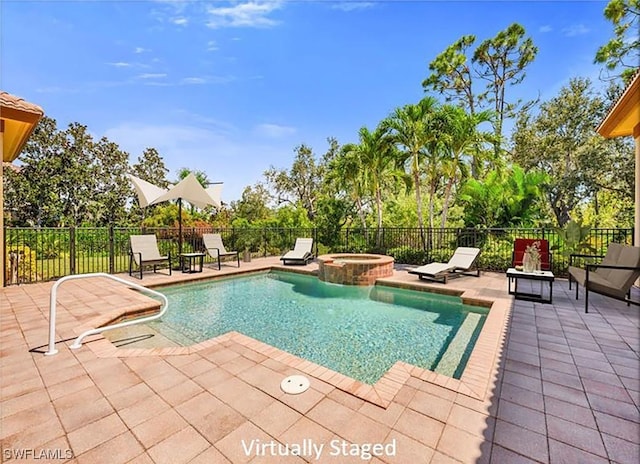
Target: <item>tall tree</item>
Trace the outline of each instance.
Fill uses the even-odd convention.
[[[253,186],[248,186],[244,189],[240,200],[231,203],[231,207],[236,218],[240,218],[252,223],[267,219],[271,214],[268,204],[270,196],[269,192],[263,184],[259,183]]]
[[[620,76],[625,82],[629,82],[632,76],[637,72],[640,61],[640,36],[638,32],[640,25],[640,0],[610,0],[604,11],[604,17],[613,24],[615,36],[597,50],[594,63],[604,64],[607,71],[607,78],[613,78]]]
[[[483,42],[471,53],[476,37],[472,35],[465,35],[448,47],[429,64],[431,74],[421,83],[426,91],[432,90],[445,96],[447,101],[458,103],[472,115],[482,110],[492,109],[497,113],[493,123],[495,138],[493,142],[493,162],[497,163],[502,153],[502,144],[504,120],[513,117],[521,102],[508,102],[506,88],[518,84],[525,78],[525,68],[535,59],[537,49],[530,38],[525,38],[525,29],[515,22],[494,37]],[[483,160],[479,148],[472,157],[471,165],[472,177],[479,178]],[[486,85],[482,90],[478,88],[478,81],[485,81]]]
[[[311,148],[303,144],[294,149],[296,154],[291,169],[277,169],[272,166],[263,174],[271,188],[275,191],[277,204],[289,203],[293,205],[300,204],[307,210],[309,220],[313,221],[315,217],[317,202],[320,192],[325,168],[323,163],[317,162]]]
[[[103,137],[94,146],[95,162],[97,163],[96,208],[94,215],[96,225],[121,225],[127,221],[126,202],[134,194],[126,174],[129,169],[128,160],[129,154],[119,149],[118,145]]]
[[[382,196],[383,188],[391,179],[400,177],[400,173],[396,168],[397,154],[391,138],[384,127],[380,126],[372,132],[366,127],[362,127],[359,131],[359,143],[345,145],[346,156],[351,157],[356,161],[355,174],[362,180],[364,189],[373,196],[376,207],[376,223],[378,231],[378,244],[379,246],[383,215]]]
[[[409,104],[397,109],[381,123],[382,128],[389,131],[392,141],[400,148],[399,161],[408,168],[414,185],[416,198],[418,221],[423,237],[424,221],[422,207],[421,183],[422,163],[427,153],[426,147],[429,142],[434,139],[435,135],[431,129],[436,112],[437,102],[434,97],[426,97],[416,104]]]
[[[132,167],[132,173],[136,176],[146,181],[163,188],[167,188],[169,184],[167,177],[168,171],[161,156],[155,148],[146,148],[138,158],[136,163]]]
[[[64,154],[64,136],[58,129],[55,119],[44,116],[37,125],[23,150],[21,158],[22,166],[16,170],[5,169],[5,211],[10,213],[11,224],[22,226],[59,226],[62,213],[62,207],[56,184],[56,172],[59,164]]]
[[[62,221],[60,225],[79,226],[86,222],[92,223],[95,219],[90,214],[96,200],[94,196],[97,190],[98,171],[95,162],[94,142],[92,137],[89,133],[86,126],[78,123],[70,123],[64,134],[64,156],[60,158],[54,178],[57,185],[57,190],[61,201]]]
[[[614,189],[620,187],[620,172],[631,170],[634,162],[632,150],[626,144],[627,150],[617,142],[604,139],[595,132],[595,128],[602,119],[606,111],[606,105],[602,98],[593,91],[591,83],[588,79],[575,78],[559,91],[559,95],[541,105],[539,114],[535,117],[523,112],[518,119],[513,137],[515,144],[513,159],[526,169],[538,168],[551,176],[546,191],[549,203],[555,215],[558,225],[563,226],[572,218],[572,212],[578,204],[592,199],[599,189]],[[632,195],[632,188],[628,185],[629,195]]]
[[[501,146],[502,140],[504,119],[515,116],[514,111],[522,104],[520,100],[509,104],[506,99],[506,87],[518,84],[525,78],[525,69],[535,58],[538,50],[531,38],[525,38],[525,29],[519,24],[513,23],[494,37],[486,40],[480,44],[474,53],[472,61],[480,65],[478,72],[480,78],[486,81],[486,91],[480,94],[479,99],[493,105],[496,116],[494,123],[494,159],[498,160],[502,152]]]
[[[356,144],[345,144],[337,155],[332,158],[327,167],[325,178],[325,184],[329,184],[334,197],[343,192],[349,200],[353,203],[362,228],[365,232],[367,227],[365,206],[367,202],[366,189],[366,180],[362,174],[362,164],[358,152],[354,149]],[[324,207],[323,216],[330,217],[327,213],[327,209],[331,202],[324,202]],[[332,218],[331,223],[339,222]],[[341,209],[346,210],[343,206]]]
[[[468,113],[460,107],[445,105],[442,111],[445,121],[443,132],[447,135],[442,138],[441,149],[443,153],[442,162],[442,172],[445,184],[443,198],[443,206],[441,220],[441,228],[446,227],[449,207],[454,190],[467,176],[468,168],[465,158],[472,157],[480,145],[485,142],[491,140],[491,136],[477,127],[482,123],[491,121],[494,112],[484,111],[474,114]]]

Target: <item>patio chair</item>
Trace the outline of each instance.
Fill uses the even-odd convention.
[[[235,256],[237,261],[237,266],[240,267],[239,255],[238,251],[227,251],[225,248],[220,234],[203,234],[203,243],[206,251],[212,258],[217,259],[218,266],[218,270],[222,269],[221,268],[221,258],[229,256]]]
[[[463,275],[467,275],[476,277],[480,277],[480,272],[476,265],[476,261],[480,252],[480,248],[464,247],[458,247],[451,258],[448,263],[433,262],[409,271],[407,273],[418,275],[419,279],[447,283],[448,278]],[[472,268],[476,271],[471,273]]]
[[[521,266],[523,265],[523,260],[526,248],[537,242],[541,260],[541,270],[546,271],[552,271],[553,257],[551,252],[550,252],[548,239],[532,239],[516,238],[514,241],[514,249],[512,253],[512,267]]]
[[[157,270],[157,267],[163,263],[168,262],[170,276],[172,271],[171,260],[171,255],[169,252],[165,257],[160,254],[157,241],[155,234],[148,235],[130,235],[129,271],[129,275],[132,275],[134,261],[139,268],[139,278],[142,279],[144,266],[153,266],[154,274]]]
[[[288,252],[280,258],[284,265],[288,263],[293,264],[307,264],[314,259],[312,252],[313,238],[297,238],[295,244],[294,249]]]
[[[588,313],[588,296],[590,291],[604,295],[627,303],[627,307],[631,304],[640,306],[640,301],[631,301],[631,288],[634,282],[640,275],[640,247],[614,243],[610,243],[605,256],[574,254],[570,255],[569,280],[570,290],[572,282],[576,282],[576,301],[579,296],[578,291],[580,283],[585,289],[585,313]],[[586,263],[584,269],[573,266],[573,260],[578,257],[587,259],[602,258],[600,264]]]

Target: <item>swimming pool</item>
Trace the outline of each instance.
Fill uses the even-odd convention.
[[[367,287],[345,286],[325,283],[314,277],[292,273],[272,272],[224,279],[208,282],[167,287],[162,290],[170,302],[169,310],[162,321],[149,324],[152,328],[180,344],[189,345],[232,331],[236,331],[368,384],[373,384],[398,360],[459,378],[488,312],[486,308],[463,305],[459,298],[381,286]]]

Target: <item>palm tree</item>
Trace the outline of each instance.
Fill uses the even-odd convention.
[[[441,221],[441,228],[445,227],[451,198],[454,187],[460,183],[468,174],[468,169],[465,155],[472,155],[472,159],[481,143],[492,140],[492,134],[478,130],[478,126],[484,122],[491,122],[494,113],[490,111],[484,111],[473,114],[468,113],[460,107],[449,105],[445,105],[442,109],[445,125],[443,129],[445,136],[441,138],[441,147],[443,156],[442,163],[442,173],[446,179],[444,191],[443,206]]]
[[[363,229],[366,234],[366,218],[364,209],[366,190],[364,177],[361,174],[362,168],[362,164],[354,144],[345,144],[337,155],[333,158],[329,164],[326,180],[331,183],[335,184],[339,189],[345,191],[355,204],[357,213]]]
[[[432,97],[426,97],[415,105],[409,104],[397,109],[385,120],[381,123],[383,128],[389,131],[392,141],[402,149],[399,161],[404,165],[408,165],[415,188],[418,220],[424,245],[426,246],[423,233],[424,223],[422,209],[421,182],[420,183],[422,159],[427,155],[427,145],[435,138],[432,130],[433,118],[436,112],[437,100]]]
[[[377,246],[381,246],[382,219],[383,215],[382,192],[384,186],[390,179],[399,177],[399,172],[395,167],[397,154],[391,138],[387,132],[386,128],[380,125],[372,132],[366,127],[362,127],[359,131],[359,144],[350,144],[345,146],[345,154],[358,160],[360,164],[360,175],[365,191],[373,195],[376,207],[377,229]]]

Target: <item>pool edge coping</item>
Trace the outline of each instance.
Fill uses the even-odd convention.
[[[377,285],[455,296],[459,296],[463,302],[472,302],[476,305],[489,308],[485,321],[460,379],[455,379],[399,360],[372,386],[235,331],[231,331],[208,340],[185,347],[141,348],[126,349],[117,347],[101,334],[87,341],[87,345],[97,357],[114,357],[121,358],[145,356],[169,356],[190,355],[224,343],[233,342],[253,351],[324,382],[340,390],[380,407],[387,408],[401,389],[412,377],[483,402],[497,382],[498,364],[507,331],[507,322],[512,310],[513,298],[508,295],[491,300],[473,296],[474,291],[428,286],[419,283],[399,282],[378,278]],[[156,311],[160,304],[150,304],[145,309],[143,303],[117,309],[87,321],[74,331],[79,334],[88,329],[103,326],[122,317],[144,311]],[[315,271],[285,267],[281,265],[268,265],[261,269],[245,270],[218,276],[205,276],[181,282],[188,283],[211,281],[233,276],[265,273],[273,270],[310,275],[316,275]],[[168,284],[157,284],[147,286],[154,289]]]

